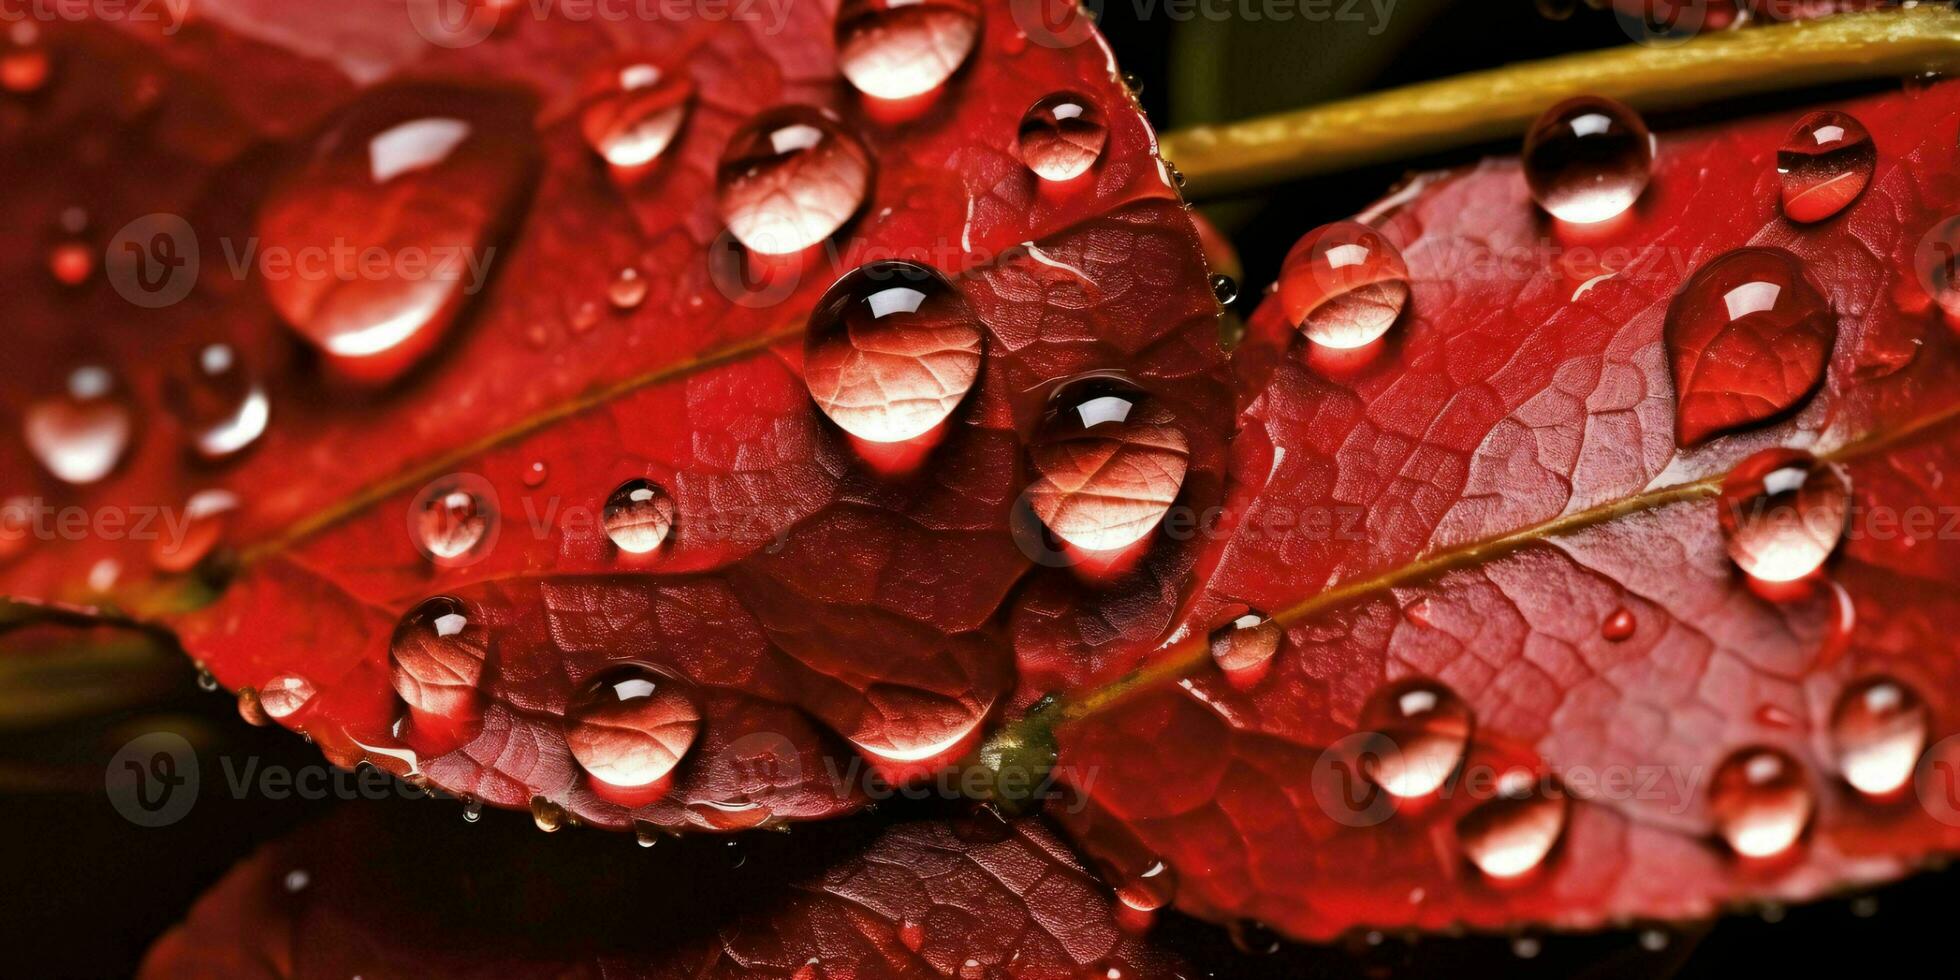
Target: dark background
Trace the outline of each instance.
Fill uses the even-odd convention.
[[[250,729],[239,722],[228,697],[199,692],[186,666],[165,703],[58,729],[0,734],[0,974],[16,976],[115,976],[130,973],[148,946],[235,862],[283,833],[340,805],[383,808],[420,834],[478,834],[471,846],[523,851],[541,839],[522,814],[486,813],[480,827],[464,829],[455,802],[391,798],[347,802],[229,798],[219,760],[294,768],[322,765],[317,752],[282,730]],[[1710,925],[1667,927],[1659,951],[1643,948],[1637,929],[1582,936],[1542,935],[1534,958],[1519,958],[1512,937],[1414,939],[1394,936],[1332,948],[1287,947],[1268,957],[1243,955],[1214,927],[1173,916],[1160,923],[1157,938],[1180,948],[1215,976],[1627,977],[1668,976],[1703,978],[1909,971],[1953,975],[1945,931],[1960,905],[1960,874],[1942,870],[1883,889],[1769,914],[1747,910]],[[1531,58],[1628,42],[1614,17],[1581,6],[1563,22],[1543,18],[1531,0],[1398,0],[1386,29],[1371,36],[1372,23],[1178,22],[1133,0],[1104,0],[1101,22],[1124,68],[1143,80],[1142,102],[1160,129],[1240,117]],[[1412,168],[1451,164],[1506,147],[1488,147],[1332,175],[1205,206],[1238,247],[1246,267],[1243,307],[1272,279],[1284,250],[1305,230],[1361,209]],[[184,821],[156,831],[135,828],[112,810],[101,787],[108,756],[133,733],[161,728],[182,731],[201,747],[203,798]],[[689,849],[721,848],[720,841],[663,843],[679,866],[701,863]],[[601,843],[571,845],[581,854]]]

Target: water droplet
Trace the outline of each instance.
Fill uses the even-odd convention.
[[[85,242],[77,240],[58,242],[50,248],[48,254],[48,267],[51,275],[63,286],[77,286],[88,280],[95,270],[95,251]]]
[[[42,38],[39,26],[30,19],[23,17],[15,20],[8,28],[4,44],[0,44],[0,88],[12,93],[21,94],[37,91],[45,85],[50,73],[52,58]]]
[[[973,48],[980,29],[981,9],[976,0],[844,0],[837,15],[835,34],[839,68],[855,88],[872,97],[890,100],[909,99],[936,90],[958,69]]]
[[[199,689],[208,693],[216,693],[220,688],[220,684],[210,670],[200,664],[197,668],[195,681]]]
[[[240,717],[249,724],[262,727],[268,725],[271,720],[262,703],[259,693],[252,687],[248,685],[240,688],[237,693],[237,709]]]
[[[1384,743],[1367,757],[1363,768],[1369,779],[1391,795],[1406,799],[1426,796],[1442,786],[1462,760],[1469,740],[1473,722],[1469,706],[1446,686],[1425,678],[1409,678],[1391,683],[1376,691],[1364,706],[1359,719],[1361,731],[1377,733]]]
[[[1641,948],[1649,952],[1658,952],[1663,950],[1670,944],[1670,938],[1667,932],[1659,929],[1646,929],[1639,934],[1639,943]]]
[[[492,532],[498,516],[479,478],[459,478],[439,480],[423,490],[410,510],[410,524],[416,545],[436,564],[448,567],[467,565],[486,554],[493,540]]]
[[[207,459],[220,459],[234,454],[253,444],[266,430],[270,405],[264,390],[248,370],[235,350],[225,343],[211,343],[198,348],[166,374],[163,385],[164,401],[186,426],[197,454]]]
[[[614,308],[623,312],[637,308],[644,300],[648,291],[648,282],[638,269],[631,267],[624,267],[617,273],[608,287],[607,294],[608,300]]]
[[[467,823],[475,823],[480,820],[483,812],[483,805],[480,800],[470,799],[463,802],[462,813],[463,820]]]
[[[1119,917],[1125,909],[1144,914],[1133,923],[1139,926],[1148,926],[1150,915],[1167,906],[1176,894],[1176,874],[1161,860],[1153,860],[1139,872],[1117,886],[1115,892],[1119,905]]]
[[[1800,450],[1773,448],[1756,453],[1736,466],[1724,480],[1717,513],[1730,557],[1743,572],[1763,582],[1790,582],[1812,575],[1835,549],[1846,528],[1850,490],[1847,475],[1835,464],[1824,462]]]
[[[1144,82],[1141,76],[1132,72],[1126,72],[1121,75],[1121,80],[1126,89],[1134,96],[1140,96],[1144,88]]]
[[[107,368],[97,365],[85,365],[70,372],[63,392],[28,405],[22,421],[27,446],[48,472],[72,485],[92,484],[108,476],[124,458],[130,446],[135,425],[135,412],[119,379]]]
[[[1727,758],[1715,771],[1710,784],[1709,807],[1719,833],[1736,853],[1748,858],[1765,858],[1782,854],[1793,846],[1804,831],[1814,807],[1814,799],[1801,765],[1783,750],[1767,747],[1742,748]]]
[[[1215,663],[1230,678],[1263,673],[1278,650],[1285,634],[1280,624],[1257,612],[1248,612],[1213,632],[1209,639],[1209,649]]]
[[[327,257],[314,268],[295,267],[260,276],[274,307],[292,328],[326,353],[344,374],[367,382],[392,379],[429,352],[470,298],[482,290],[481,267],[495,257],[495,240],[512,225],[512,212],[526,198],[537,158],[530,100],[493,91],[435,86],[393,86],[375,90],[345,111],[303,157],[277,179],[261,204],[257,225],[263,253]],[[474,262],[436,261],[451,255]]]
[[[1265,925],[1254,920],[1239,920],[1228,925],[1227,929],[1230,940],[1239,951],[1251,955],[1269,955],[1277,953],[1281,947],[1281,941],[1278,935]]]
[[[182,521],[168,525],[153,541],[150,552],[151,561],[161,571],[173,574],[190,570],[210,554],[222,539],[227,526],[241,503],[235,494],[221,489],[199,491],[187,501],[181,512]]]
[[[1888,677],[1873,677],[1847,687],[1836,706],[1830,725],[1840,773],[1858,791],[1871,797],[1888,797],[1898,792],[1910,782],[1928,738],[1928,709],[1916,691]]]
[[[273,719],[283,719],[294,715],[306,707],[312,700],[316,692],[312,684],[304,678],[289,674],[280,674],[263,683],[259,692],[259,700],[266,714]]]
[[[488,643],[484,630],[471,624],[468,608],[460,600],[439,596],[424,600],[405,616],[394,632],[390,643],[392,685],[398,694],[412,709],[431,715],[446,717],[467,716],[475,711]]]
[[[880,261],[864,265],[840,278],[824,295],[811,315],[805,345],[804,378],[815,402],[834,423],[861,440],[877,443],[903,442],[927,434],[944,422],[970,390],[980,370],[983,337],[978,320],[960,291],[931,268],[902,261]]]
[[[751,251],[772,255],[797,253],[826,239],[862,207],[871,183],[872,160],[863,144],[829,113],[807,106],[782,106],[759,114],[735,133],[724,151],[717,168],[719,212],[733,234]]]
[[[522,469],[520,473],[520,479],[524,486],[531,488],[536,488],[542,485],[548,477],[548,466],[542,461],[533,461]]]
[[[634,825],[634,835],[636,845],[642,848],[651,848],[657,844],[661,835],[658,828],[654,824],[635,820]]]
[[[1637,628],[1637,621],[1634,612],[1623,606],[1617,608],[1603,621],[1601,630],[1603,638],[1613,642],[1621,642],[1633,636]]]
[[[538,829],[547,833],[556,832],[567,823],[567,816],[562,806],[540,795],[531,797],[530,809],[534,822]]]
[[[567,712],[566,740],[573,756],[593,778],[612,786],[631,788],[649,786],[665,778],[684,757],[700,730],[701,714],[680,683],[638,669],[628,668],[593,683]]]
[[[579,119],[582,134],[592,150],[614,168],[637,169],[653,163],[670,146],[689,113],[694,92],[691,82],[681,74],[666,72],[650,61],[633,60],[600,69],[588,80]]]
[[[1093,552],[1115,551],[1140,541],[1158,525],[1179,493],[1188,467],[1189,444],[1166,407],[1129,382],[1111,375],[1094,375],[1065,384],[1054,394],[1030,449],[1037,479],[1026,493],[1030,506],[1046,527],[1065,542]]]
[[[1692,446],[1718,433],[1767,420],[1796,407],[1821,380],[1837,333],[1837,322],[1827,298],[1810,280],[1797,256],[1780,249],[1751,247],[1727,251],[1698,269],[1670,302],[1664,329],[1677,396],[1681,442]],[[1759,367],[1763,345],[1771,344],[1778,354],[1772,367]],[[1750,397],[1739,397],[1737,390],[1750,391]]]
[[[1034,103],[1023,116],[1018,133],[1018,143],[1021,159],[1038,177],[1050,181],[1067,181],[1083,175],[1099,160],[1105,148],[1108,133],[1102,112],[1089,97],[1070,92],[1050,94]]]
[[[1654,143],[1643,121],[1634,110],[1613,100],[1583,95],[1560,103],[1543,113],[1527,133],[1523,154],[1523,171],[1533,197],[1554,218],[1571,223],[1592,223],[1616,217],[1633,204],[1650,180]]]
[[[294,869],[285,875],[282,882],[284,889],[289,893],[296,893],[303,890],[311,884],[311,878],[309,873],[303,869]]]
[[[1514,939],[1511,945],[1513,955],[1520,959],[1528,960],[1537,958],[1542,951],[1542,941],[1534,937],[1522,936]]]
[[[1221,274],[1213,274],[1210,278],[1210,283],[1216,300],[1222,305],[1229,305],[1237,300],[1239,293],[1239,288],[1237,282],[1229,276]]]
[[[1541,866],[1561,837],[1567,823],[1569,804],[1564,792],[1549,787],[1527,770],[1511,770],[1499,777],[1496,797],[1477,806],[1458,821],[1455,832],[1466,857],[1483,873],[1493,878],[1506,879],[1522,876]]]
[[[1872,175],[1876,160],[1876,150],[1868,132],[1856,119],[1842,112],[1826,110],[1807,114],[1789,133],[1778,153],[1777,166],[1781,181],[1781,203],[1784,215],[1796,223],[1818,222],[1840,212],[1862,192]]]
[[[657,550],[666,539],[673,525],[675,510],[674,502],[662,486],[648,479],[636,478],[624,482],[610,494],[603,508],[602,521],[607,536],[621,551],[636,555],[648,554]]]
[[[1278,294],[1289,320],[1314,343],[1334,349],[1351,349],[1365,346],[1383,336],[1403,312],[1409,296],[1409,273],[1399,250],[1375,229],[1355,221],[1338,221],[1310,231],[1295,244],[1285,258],[1279,276]]]
[[[925,941],[925,931],[923,925],[910,919],[901,922],[898,927],[898,937],[900,941],[909,951],[916,953],[923,948]]]

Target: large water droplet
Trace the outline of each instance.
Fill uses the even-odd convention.
[[[1808,822],[1815,803],[1801,764],[1782,750],[1769,747],[1754,747],[1736,751],[1717,768],[1710,782],[1709,806],[1718,831],[1736,853],[1746,857],[1764,858],[1782,854],[1798,841]]]
[[[1510,770],[1499,778],[1496,797],[1477,806],[1458,821],[1456,828],[1457,838],[1467,858],[1484,874],[1499,879],[1515,878],[1541,866],[1564,832],[1570,805],[1563,791],[1546,785],[1544,781],[1523,770]]]
[[[979,373],[983,338],[978,319],[959,290],[930,268],[903,261],[881,261],[864,265],[840,278],[823,296],[809,320],[804,366],[806,384],[820,409],[844,430],[867,442],[894,443],[923,436],[944,422],[970,390]]]
[[[237,691],[237,709],[241,718],[251,725],[262,727],[270,724],[270,718],[262,703],[259,692],[248,684]]]
[[[1854,684],[1843,693],[1832,715],[1831,733],[1840,773],[1856,790],[1871,797],[1888,797],[1900,791],[1912,778],[1928,736],[1928,709],[1916,691],[1889,677],[1873,677]]]
[[[290,717],[305,708],[312,700],[316,693],[314,686],[303,677],[290,674],[282,674],[274,677],[261,686],[259,693],[260,702],[266,714],[274,720]]]
[[[1613,100],[1583,95],[1560,103],[1543,113],[1527,133],[1523,154],[1523,172],[1535,201],[1556,219],[1576,223],[1592,223],[1616,217],[1633,204],[1650,180],[1654,144],[1646,126],[1634,110]]]
[[[556,832],[568,823],[568,817],[563,807],[541,795],[537,795],[530,800],[530,810],[535,824],[539,830],[548,833]]]
[[[825,240],[862,207],[871,184],[872,160],[864,145],[830,114],[807,106],[782,106],[759,114],[735,133],[724,151],[717,168],[718,199],[721,215],[732,233],[750,250],[764,254],[794,254]]]
[[[1835,464],[1824,462],[1800,450],[1773,448],[1756,453],[1736,466],[1724,480],[1717,511],[1729,555],[1743,572],[1763,582],[1791,582],[1813,574],[1836,547],[1846,528],[1850,490],[1847,475]]]
[[[1263,675],[1283,640],[1284,632],[1280,624],[1257,612],[1247,612],[1213,632],[1209,639],[1209,649],[1214,662],[1230,678],[1251,678],[1247,675]]]
[[[1058,538],[1079,548],[1097,552],[1115,551],[1136,543],[1156,528],[1179,493],[1188,467],[1189,444],[1166,407],[1129,382],[1113,376],[1095,375],[1066,384],[1055,393],[1030,449],[1037,478],[1026,494],[1033,511]]]
[[[632,667],[594,682],[568,710],[566,740],[575,759],[595,779],[612,786],[632,788],[651,785],[666,777],[680,763],[700,731],[701,712],[679,683]]]
[[[1359,719],[1361,730],[1379,735],[1383,743],[1367,756],[1363,769],[1369,779],[1391,795],[1406,799],[1423,797],[1437,790],[1449,778],[1464,757],[1473,722],[1470,707],[1445,685],[1423,678],[1409,678],[1386,685],[1375,692],[1364,706]]]
[[[1862,192],[1872,176],[1876,159],[1876,150],[1868,132],[1855,118],[1841,112],[1826,110],[1808,114],[1792,129],[1778,153],[1782,211],[1792,221],[1803,223],[1818,222],[1843,210]]]
[[[262,281],[275,308],[297,332],[324,351],[344,374],[366,380],[391,379],[428,352],[472,295],[479,293],[498,238],[526,193],[534,169],[535,140],[530,102],[495,91],[427,86],[397,87],[374,91],[342,114],[301,161],[275,181],[258,214]]]
[[[1694,445],[1718,433],[1769,420],[1795,407],[1821,381],[1838,327],[1827,297],[1810,281],[1799,258],[1778,248],[1734,249],[1708,262],[1691,277],[1670,303],[1664,329],[1679,406],[1678,426],[1683,444]],[[1774,350],[1776,356],[1766,363],[1764,349]]]
[[[499,516],[488,488],[481,478],[459,473],[456,477],[436,481],[420,492],[410,508],[409,524],[416,544],[430,560],[443,567],[458,567],[472,563],[487,553],[492,544]]]
[[[1153,860],[1142,869],[1116,886],[1115,893],[1120,905],[1119,914],[1125,909],[1141,913],[1153,913],[1167,906],[1174,897],[1176,888],[1176,875],[1163,860]],[[1149,921],[1146,917],[1141,922]]]
[[[1289,320],[1317,345],[1338,349],[1363,347],[1384,335],[1401,314],[1409,298],[1409,274],[1399,250],[1375,229],[1358,222],[1344,220],[1325,225],[1303,236],[1286,255],[1279,276],[1279,296]]]
[[[62,393],[36,401],[26,408],[23,419],[24,438],[32,454],[50,473],[68,483],[85,486],[107,477],[123,460],[131,444],[135,423],[135,412],[119,379],[105,367],[87,364],[70,372]]]
[[[980,29],[981,9],[976,0],[844,0],[837,15],[835,36],[839,68],[857,90],[877,98],[895,100],[917,97],[938,88],[957,70],[973,48]]]
[[[472,625],[468,608],[459,600],[440,596],[427,599],[410,611],[394,631],[390,646],[392,687],[413,710],[440,717],[465,717],[476,711],[478,690],[487,655],[488,639],[483,629]]]
[[[233,347],[223,343],[213,343],[197,348],[164,377],[164,399],[189,430],[194,450],[205,459],[220,459],[236,453],[251,445],[266,430],[270,405],[264,390],[248,370]]]
[[[1037,101],[1025,113],[1019,127],[1018,144],[1022,161],[1040,178],[1050,181],[1067,181],[1085,174],[1100,158],[1106,145],[1108,132],[1101,109],[1086,96],[1069,91],[1049,95]]]
[[[602,522],[609,539],[623,552],[638,555],[650,553],[658,549],[665,540],[673,525],[675,509],[672,499],[660,485],[644,478],[636,478],[623,483],[610,494],[603,508]]]
[[[593,151],[615,168],[633,170],[653,163],[670,145],[686,119],[693,99],[693,84],[681,74],[666,72],[650,61],[634,60],[600,69],[588,81],[579,119],[581,132]]]

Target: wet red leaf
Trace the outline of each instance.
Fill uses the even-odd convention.
[[[1147,658],[1111,658],[1106,678],[1143,665],[1144,675],[1063,702],[1059,764],[1088,803],[1058,816],[1118,882],[1160,859],[1177,875],[1176,905],[1213,921],[1257,920],[1295,938],[1324,939],[1354,928],[1592,927],[1635,919],[1706,917],[1735,902],[1799,900],[1900,875],[1960,845],[1952,784],[1956,642],[1941,622],[1954,613],[1957,428],[1960,352],[1914,256],[1960,201],[1960,87],[1879,94],[1836,106],[1869,126],[1879,154],[1871,186],[1839,216],[1799,226],[1780,213],[1775,155],[1800,110],[1661,135],[1653,182],[1628,217],[1603,229],[1564,229],[1533,209],[1514,160],[1422,177],[1369,215],[1408,260],[1410,308],[1377,349],[1336,364],[1310,348],[1270,297],[1235,357],[1242,407],[1221,544],[1189,619]],[[1807,448],[1844,468],[1851,504],[1814,506],[1788,548],[1760,539],[1744,550],[1764,568],[1814,558],[1815,533],[1842,542],[1820,572],[1793,585],[1751,584],[1730,559],[1716,511],[1725,473],[1769,447]],[[1814,285],[1783,282],[1783,303],[1815,288],[1828,315],[1787,317],[1751,339],[1669,322],[1671,306],[1695,303],[1690,279],[1745,245],[1779,269],[1786,256]],[[1286,633],[1262,676],[1232,677],[1213,664],[1204,638],[1250,611],[1274,616]],[[1764,489],[1803,509],[1814,495],[1773,476]],[[1413,701],[1392,684],[1428,681]],[[1378,714],[1386,696],[1402,721]]]
[[[845,825],[745,841],[746,857],[710,841],[662,842],[643,853],[609,836],[545,837],[522,827],[486,824],[458,832],[451,815],[386,813],[349,807],[264,849],[234,869],[147,956],[140,977],[437,978],[507,975],[571,977],[834,977],[977,976],[1166,978],[1190,974],[1179,958],[1118,927],[1111,896],[1039,821],[902,822],[875,833]],[[328,859],[358,851],[360,862]]]

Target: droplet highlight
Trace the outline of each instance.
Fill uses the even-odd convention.
[[[735,237],[749,250],[766,255],[790,255],[822,242],[844,225],[864,204],[870,185],[873,164],[867,148],[834,117],[819,109],[805,106],[784,106],[762,112],[736,132],[725,149],[716,170],[720,213]]]
[[[1900,792],[1912,779],[1928,740],[1929,714],[1926,703],[1913,689],[1890,677],[1873,677],[1857,682],[1844,691],[1833,712],[1830,730],[1840,775],[1860,793],[1873,798],[1888,798]]]
[[[1088,172],[1101,157],[1107,142],[1108,130],[1102,111],[1086,96],[1067,91],[1046,96],[1029,107],[1020,124],[1017,139],[1022,162],[1042,180],[1057,182],[1072,180]]]
[[[1774,583],[1797,581],[1817,572],[1844,535],[1849,510],[1850,488],[1848,477],[1840,466],[1819,460],[1802,450],[1778,449],[1763,450],[1739,463],[1725,479],[1718,504],[1718,517],[1730,558],[1746,574],[1760,581]]]
[[[1356,221],[1339,221],[1320,227],[1302,237],[1287,254],[1279,275],[1279,298],[1290,322],[1315,344],[1341,350],[1363,347],[1382,337],[1401,315],[1409,299],[1409,273],[1400,251],[1377,230]]]
[[[1527,133],[1523,154],[1523,172],[1534,200],[1555,219],[1573,223],[1592,223],[1614,218],[1632,206],[1649,182],[1654,153],[1652,136],[1636,111],[1618,102],[1597,96],[1581,96],[1559,103],[1542,114]]]
[[[1360,730],[1377,734],[1381,743],[1364,759],[1363,772],[1374,783],[1393,796],[1405,799],[1425,797],[1440,788],[1463,760],[1474,722],[1469,706],[1448,687],[1426,678],[1409,678],[1386,685],[1369,698],[1360,715]]]
[[[804,376],[813,399],[830,420],[857,438],[874,443],[902,442],[923,436],[943,424],[971,389],[980,371],[983,337],[979,321],[961,292],[933,269],[901,260],[869,263],[843,276],[824,294],[810,318],[805,345]]]

